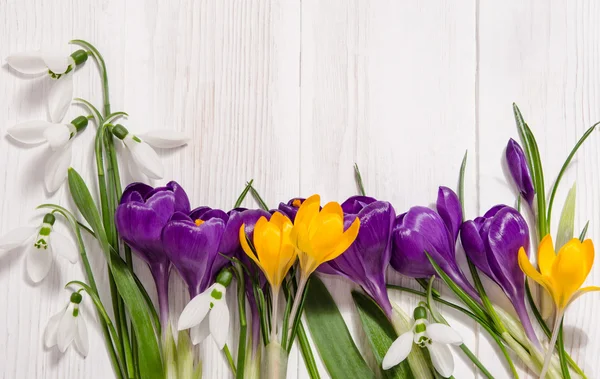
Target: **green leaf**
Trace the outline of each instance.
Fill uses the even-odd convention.
[[[324,284],[316,276],[311,279],[311,284],[308,289],[304,307],[308,326],[318,351],[329,374],[334,379],[365,378],[363,379],[375,378],[375,374],[368,366],[355,344],[343,319],[333,299]]]
[[[368,338],[378,365],[380,368],[384,357],[391,345],[398,336],[392,325],[378,305],[369,297],[353,290],[352,295],[360,317],[363,328]],[[388,370],[383,371],[383,378],[415,378],[408,364],[407,359],[398,365]]]
[[[164,379],[164,370],[157,335],[153,326],[152,313],[132,273],[124,261],[111,250],[100,215],[87,186],[81,177],[74,169],[70,168],[68,174],[68,180],[70,192],[77,207],[94,232],[106,256],[109,268],[114,278],[119,293],[122,297],[129,314],[135,333],[138,338],[139,344],[140,374],[145,379]]]
[[[574,183],[567,196],[561,215],[557,232],[556,240],[555,244],[555,251],[559,251],[560,248],[570,240],[573,238],[574,234],[575,211],[576,201],[576,184]]]
[[[178,378],[189,378],[193,377],[194,367],[194,362],[193,347],[191,343],[189,335],[187,331],[180,331],[178,335],[177,348],[177,366]]]
[[[366,194],[362,178],[360,171],[357,164],[355,162],[354,166],[354,170],[356,183],[358,187],[359,193],[360,195],[365,196]]]

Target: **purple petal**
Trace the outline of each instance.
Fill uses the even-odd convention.
[[[526,200],[530,206],[532,206],[535,192],[530,172],[524,152],[520,145],[512,139],[510,139],[507,145],[505,154],[509,171],[520,193]]]
[[[219,218],[211,218],[199,226],[190,220],[180,220],[170,221],[164,228],[162,235],[165,252],[188,286],[191,296],[201,293],[214,282],[216,273],[214,268],[218,253],[218,249],[225,227],[223,220]]]
[[[493,278],[493,275],[487,261],[487,256],[484,243],[480,235],[479,230],[475,222],[471,221],[466,221],[461,227],[460,235],[463,248],[469,260],[480,270],[488,276]]]
[[[341,205],[342,209],[345,214],[357,214],[364,208],[368,205],[372,203],[378,201],[372,197],[364,196],[353,196],[344,201]]]
[[[136,200],[134,201],[140,201],[136,199],[145,199],[147,194],[151,192],[153,188],[147,184],[136,182],[137,183],[132,183],[127,186],[123,192],[120,203],[122,204],[131,201],[132,195]]]
[[[458,197],[455,192],[448,188],[441,186],[438,191],[438,196],[436,205],[437,211],[443,220],[454,239],[456,241],[461,223],[462,223],[462,208]]]
[[[293,222],[295,219],[295,217],[299,208],[299,204],[304,203],[305,199],[303,198],[292,198],[286,203],[280,203],[278,210],[282,212],[285,215]],[[298,203],[299,202],[300,203],[295,205],[294,206],[294,202]]]
[[[390,260],[391,251],[390,240],[391,233],[395,218],[395,211],[390,203],[382,201],[375,201],[363,207],[357,215],[351,214],[345,215],[345,226],[348,227],[358,215],[360,223],[359,233],[356,239],[349,249],[337,258],[319,267],[320,272],[342,275],[362,286],[365,291],[371,296],[390,317],[392,309],[385,285],[385,272]]]

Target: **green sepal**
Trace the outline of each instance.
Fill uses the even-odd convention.
[[[308,327],[318,352],[328,372],[332,379],[346,379],[351,378],[374,379],[375,375],[366,362],[353,340],[341,314],[329,292],[320,279],[316,276],[311,279],[311,284],[308,288],[304,308]]]
[[[356,291],[352,291],[352,296],[358,311],[363,328],[370,344],[378,366],[381,367],[383,359],[392,344],[398,336],[393,326],[379,306],[368,296]],[[382,377],[390,379],[394,378],[405,379],[414,377],[407,360],[388,370],[381,370]]]
[[[80,49],[78,50],[77,50],[71,54],[71,57],[77,66],[78,66],[86,62],[88,58],[88,54],[85,50],[81,49]]]

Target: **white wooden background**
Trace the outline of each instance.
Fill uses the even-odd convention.
[[[180,182],[187,190],[194,204],[230,208],[246,180],[252,178],[271,207],[293,196],[320,193],[326,200],[342,200],[356,192],[351,165],[357,162],[363,171],[367,193],[392,202],[399,213],[416,204],[426,205],[434,202],[438,185],[456,186],[459,164],[466,148],[470,154],[467,181],[467,217],[472,218],[497,203],[512,203],[515,197],[500,163],[508,137],[517,136],[510,104],[516,100],[537,136],[549,183],[575,142],[588,126],[600,119],[599,79],[600,9],[596,1],[446,1],[288,0],[274,1],[164,0],[158,1],[0,0],[0,55],[51,46],[63,46],[72,38],[83,38],[95,44],[104,55],[110,72],[112,109],[129,111],[131,130],[170,128],[186,131],[194,138],[187,148],[162,152],[167,176]],[[26,280],[23,256],[13,254],[0,258],[0,372],[3,378],[110,378],[112,371],[90,305],[85,309],[91,329],[92,352],[84,361],[71,349],[65,356],[41,346],[46,323],[69,299],[62,287],[68,280],[82,277],[81,269],[59,258],[46,282],[34,286]],[[52,196],[45,192],[40,177],[45,148],[22,148],[5,137],[5,130],[16,122],[47,118],[44,98],[49,83],[41,79],[23,80],[4,65],[0,70],[0,232],[40,219],[35,206],[48,200],[70,205],[65,187]],[[578,181],[577,229],[590,219],[590,237],[600,237],[598,133],[580,151],[558,195],[557,215],[569,186]],[[567,313],[566,343],[570,352],[592,378],[599,377],[600,331],[597,327],[600,295],[585,295]],[[509,378],[508,371],[488,338],[477,334],[472,323],[447,311],[469,345],[498,378]],[[362,350],[368,346],[359,326],[349,293],[351,286],[341,279],[326,279]],[[101,94],[97,71],[91,61],[75,74],[75,94],[100,104]],[[207,378],[229,378],[227,366],[211,340],[199,346]],[[91,181],[93,126],[76,142],[73,166]],[[177,275],[171,277],[171,307],[179,312],[187,296]],[[294,350],[290,359],[289,378],[307,378],[301,356]],[[479,377],[470,364],[459,356],[455,378]],[[410,311],[418,300],[411,296],[394,293],[391,298]],[[98,273],[106,268],[97,249],[92,249],[93,264]],[[588,281],[600,285],[600,267],[598,263]],[[390,271],[390,283],[411,283]],[[144,265],[137,267],[147,283],[151,283]],[[82,109],[74,106],[68,116],[78,115]]]

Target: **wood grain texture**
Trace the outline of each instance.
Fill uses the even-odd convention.
[[[129,112],[128,127],[136,132],[169,127],[192,135],[192,141],[186,148],[161,152],[166,176],[183,184],[194,204],[230,208],[247,180],[252,178],[270,207],[293,196],[320,193],[324,200],[341,200],[356,193],[352,165],[357,162],[363,174],[367,194],[391,201],[399,214],[413,205],[429,205],[435,201],[439,184],[456,188],[460,163],[465,150],[469,150],[466,217],[472,218],[498,203],[513,204],[515,197],[501,163],[506,140],[517,135],[510,103],[517,102],[538,138],[549,187],[570,149],[587,127],[600,119],[597,100],[600,7],[592,1],[559,2],[521,1],[417,2],[385,0],[314,0],[246,1],[186,0],[74,1],[0,0],[0,55],[51,46],[64,46],[72,38],[88,39],[103,52],[110,73],[112,109]],[[90,326],[91,354],[84,361],[73,350],[64,355],[42,348],[42,335],[48,319],[66,303],[69,293],[61,288],[68,280],[83,278],[80,268],[58,258],[50,275],[41,286],[27,281],[21,255],[16,252],[0,257],[0,378],[110,378],[112,372],[91,307],[83,308]],[[23,78],[5,65],[0,70],[0,172],[0,232],[40,220],[34,206],[47,200],[70,206],[65,187],[54,194],[44,192],[41,176],[47,148],[27,148],[5,137],[5,130],[16,122],[47,118],[44,97],[50,85],[42,78]],[[595,132],[569,169],[559,190],[554,215],[557,220],[568,188],[576,181],[578,189],[576,229],[590,220],[590,237],[599,235],[598,137]],[[586,295],[567,312],[567,347],[592,379],[600,375],[596,359],[600,350],[600,334],[593,314],[600,306],[598,295]],[[492,344],[467,320],[443,308],[468,344],[499,379],[510,377]],[[354,287],[341,278],[324,277],[362,352],[369,350],[349,293]],[[91,61],[75,73],[75,94],[99,104],[102,98],[97,71]],[[196,348],[208,378],[230,378],[226,362],[211,340]],[[73,165],[92,184],[92,130],[86,131],[75,144]],[[182,283],[175,274],[171,277],[171,310],[178,313],[188,299]],[[294,348],[287,376],[291,378],[308,378],[301,355]],[[457,379],[481,377],[457,351]],[[391,292],[391,298],[408,311],[418,303],[417,297]],[[105,272],[105,265],[97,248],[90,248],[95,272]],[[413,282],[389,270],[388,281],[414,286]],[[135,267],[145,283],[152,284],[147,268],[139,261]],[[600,269],[597,265],[588,282],[600,284]],[[104,298],[108,295],[107,277],[99,276]],[[83,108],[73,107],[66,118],[80,114]],[[234,328],[229,343],[234,348],[238,333]],[[326,376],[322,363],[317,359],[320,371]]]

